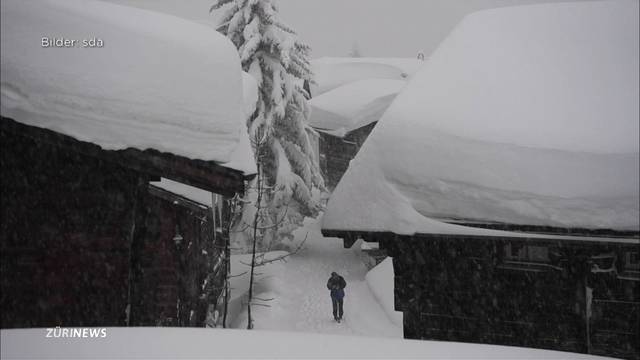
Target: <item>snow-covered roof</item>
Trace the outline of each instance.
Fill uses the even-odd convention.
[[[639,229],[638,72],[638,3],[630,1],[559,3],[512,7],[483,11],[467,16],[439,47],[387,110],[334,191],[324,217],[323,230],[390,231],[401,234],[427,233],[508,236],[530,236],[442,223],[436,219],[449,218],[488,222],[569,227],[627,229]]]
[[[380,79],[405,80],[413,75],[425,62],[414,58],[382,58],[362,57],[358,58],[342,57],[323,57],[312,61],[312,68],[315,75],[315,84],[311,86],[311,90],[313,97],[320,95],[326,92],[348,83],[360,80],[369,79]]]
[[[135,8],[90,0],[55,0],[37,1],[3,0],[1,6],[1,36],[2,116],[30,125],[49,129],[112,150],[129,148],[154,149],[190,158],[217,162],[248,174],[256,171],[246,135],[241,68],[237,52],[232,43],[211,28],[172,16]],[[76,40],[75,46],[65,48],[43,47],[44,37]],[[83,41],[99,37],[104,47],[83,47]]]
[[[404,80],[378,79],[366,79],[348,83],[311,99],[309,103],[312,109],[309,121],[310,125],[317,129],[339,136],[343,136],[350,131],[379,120],[382,115],[406,83]]]
[[[310,124],[318,130],[341,137],[353,130],[377,121],[394,99],[397,94],[416,71],[425,63],[421,60],[409,58],[344,58],[325,57],[311,61],[315,77],[315,83],[311,87],[312,98],[310,102],[311,108]]]

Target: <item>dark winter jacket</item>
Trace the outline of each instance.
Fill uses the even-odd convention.
[[[331,292],[331,297],[337,299],[341,299],[345,297],[344,289],[346,286],[346,282],[343,277],[338,275],[339,276],[333,276],[329,279],[327,283],[327,287]]]

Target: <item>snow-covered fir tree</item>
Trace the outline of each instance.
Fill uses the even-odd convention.
[[[265,183],[263,198],[267,221],[260,225],[267,230],[263,232],[259,248],[264,249],[276,244],[285,244],[292,239],[291,232],[302,224],[304,217],[317,215],[321,208],[318,194],[325,188],[310,139],[316,133],[307,123],[309,111],[303,87],[304,81],[313,81],[309,61],[310,47],[300,41],[295,32],[279,20],[277,7],[273,0],[216,0],[210,11],[222,11],[218,30],[231,39],[238,49],[243,68],[257,80],[259,88],[259,98],[256,111],[247,122],[248,130],[253,143],[259,170]],[[254,216],[255,205],[247,203],[243,212],[246,226]],[[248,248],[247,241],[235,245]],[[250,198],[257,198],[254,193]]]

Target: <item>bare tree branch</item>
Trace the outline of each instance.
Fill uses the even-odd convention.
[[[230,278],[240,277],[248,273],[248,271],[244,271],[244,272],[238,274],[232,275],[227,276]]]
[[[257,297],[254,297],[254,299],[262,301],[271,301],[275,300],[275,298],[271,298],[265,299]]]
[[[256,306],[271,307],[270,305],[257,303],[251,303],[251,304]],[[251,324],[251,328],[253,328],[253,324]]]

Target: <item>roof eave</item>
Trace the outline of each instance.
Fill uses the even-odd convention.
[[[244,191],[244,182],[253,178],[255,174],[246,175],[241,171],[225,167],[213,161],[206,161],[188,158],[174,154],[161,152],[153,149],[141,150],[133,148],[129,148],[122,150],[105,150],[95,144],[78,140],[72,137],[50,130],[23,124],[9,118],[1,117],[0,128],[15,135],[28,137],[50,145],[67,148],[80,153],[118,163],[125,167],[148,174],[153,177],[163,177],[208,191],[227,196],[231,196]]]

